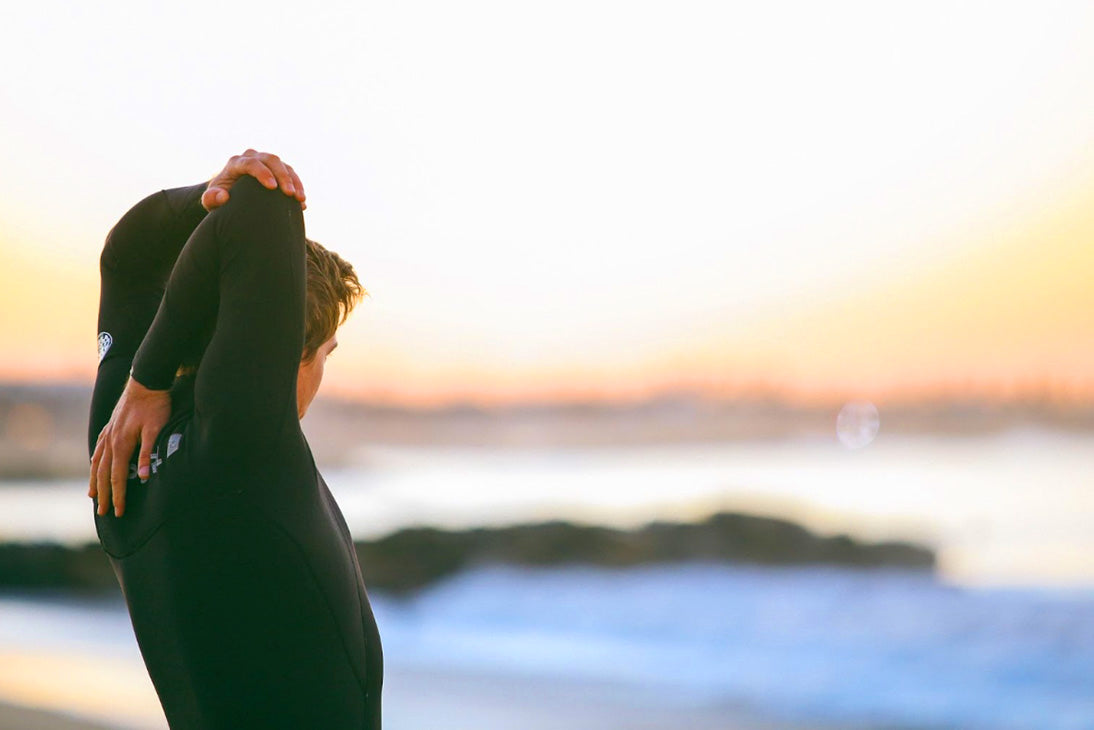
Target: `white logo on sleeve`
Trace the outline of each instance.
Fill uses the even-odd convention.
[[[98,357],[100,364],[113,343],[113,339],[110,333],[104,331],[98,334]]]
[[[181,433],[174,433],[169,436],[167,444],[166,458],[171,456],[179,447],[182,435]]]

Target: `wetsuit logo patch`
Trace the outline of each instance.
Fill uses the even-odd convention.
[[[166,458],[169,457],[178,449],[182,434],[180,433],[174,433],[169,436],[167,444]]]
[[[104,331],[98,334],[98,357],[100,364],[110,348],[113,342],[113,339],[110,333]]]
[[[151,474],[157,474],[159,467],[163,464],[163,460],[159,454],[159,450],[151,451],[150,458],[150,470]],[[129,480],[140,479],[138,469],[138,464],[134,462],[129,464]],[[143,483],[147,480],[140,480]]]

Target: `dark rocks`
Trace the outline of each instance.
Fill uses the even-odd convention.
[[[0,588],[62,588],[97,591],[118,588],[117,582],[105,554],[97,543],[90,544],[74,548],[52,543],[0,543]]]
[[[698,524],[655,522],[631,531],[557,521],[500,528],[448,531],[431,528],[406,529],[376,541],[356,544],[367,585],[395,591],[412,590],[468,566],[487,563],[507,563],[534,566],[577,564],[622,567],[653,563],[695,561],[740,562],[778,565],[801,564],[830,564],[859,567],[891,567],[933,571],[936,556],[929,548],[901,542],[862,543],[847,535],[819,537],[798,524],[784,520],[729,512],[719,513]]]
[[[355,543],[367,587],[398,593],[413,591],[468,567],[492,562],[532,566],[583,564],[610,567],[623,567],[654,563],[694,561],[739,562],[777,565],[822,563],[858,567],[892,567],[932,571],[936,555],[927,548],[903,542],[862,543],[847,535],[819,536],[790,521],[723,511],[700,523],[653,522],[631,531],[557,521],[501,527],[452,531],[426,527],[407,528],[373,541]],[[68,588],[86,590],[117,590],[116,580],[104,553],[97,544],[73,548],[52,544],[1,544],[0,549],[0,588]]]

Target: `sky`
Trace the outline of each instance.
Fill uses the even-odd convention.
[[[1094,11],[1085,3],[966,3],[486,2],[460,3],[60,3],[24,4],[1,25],[0,151],[0,380],[92,380],[95,376],[99,254],[106,232],[131,205],[155,190],[201,182],[247,147],[277,153],[296,168],[308,190],[307,233],[352,262],[369,294],[340,331],[323,392],[400,403],[639,397],[683,388],[719,395],[775,390],[798,398],[894,398],[936,392],[1094,399],[1094,213]]]

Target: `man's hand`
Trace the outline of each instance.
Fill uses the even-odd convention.
[[[98,515],[107,515],[112,500],[115,516],[120,517],[124,511],[129,461],[139,439],[138,475],[144,482],[150,475],[151,451],[156,438],[170,416],[171,406],[169,391],[147,389],[131,377],[113,411],[110,419],[99,434],[92,458],[88,496],[98,499]]]
[[[210,211],[225,204],[230,197],[229,190],[236,181],[245,175],[249,175],[255,178],[268,189],[280,188],[287,195],[293,196],[300,201],[302,208],[306,209],[305,195],[303,185],[292,167],[282,162],[278,156],[249,149],[241,155],[231,157],[223,170],[211,180],[202,196],[201,203],[206,210]]]

